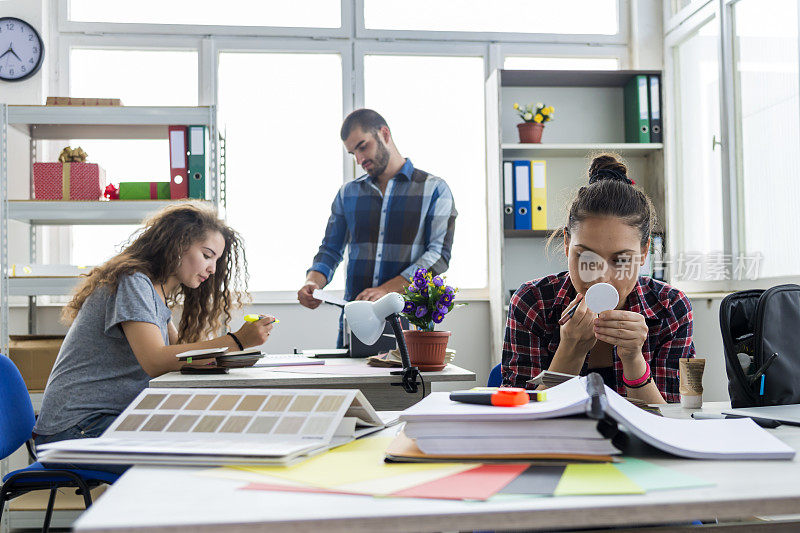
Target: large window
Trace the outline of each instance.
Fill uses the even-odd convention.
[[[168,51],[73,49],[70,55],[70,95],[78,97],[120,98],[124,105],[192,106],[198,104],[198,56],[196,51]],[[117,184],[121,181],[169,181],[169,148],[166,140],[87,140],[73,139],[72,146],[79,145],[87,152],[89,161],[97,163],[105,170],[107,182]],[[138,226],[74,226],[72,233],[73,241],[71,263],[82,265],[95,265],[103,262],[120,251],[121,246]]]
[[[219,56],[219,97],[220,127],[225,129],[227,142],[227,220],[246,240],[251,290],[297,290],[302,284],[323,237],[332,201],[343,181],[343,150],[339,135],[342,118],[342,58],[335,54],[241,53],[225,52]],[[343,268],[339,268],[329,288],[342,288]]]
[[[786,239],[787,231],[795,226],[800,205],[800,189],[797,184],[800,171],[800,138],[798,96],[798,27],[797,3],[793,0],[771,0],[769,9],[765,9],[762,1],[742,0],[734,5],[735,38],[734,42],[737,106],[740,146],[741,209],[740,213],[744,234],[744,250],[749,257],[763,257],[760,276],[768,277],[797,274],[800,263],[800,248]]]
[[[364,0],[364,16],[366,28],[375,29],[430,31],[499,32],[561,34],[591,34],[614,35],[619,31],[617,0],[505,0],[501,2],[488,2],[484,0],[406,0],[402,2],[389,2],[385,0]]]
[[[386,116],[402,154],[411,158],[415,165],[445,179],[453,191],[459,214],[449,273],[452,282],[465,289],[488,287],[484,86],[487,70],[498,68],[562,68],[607,69],[625,68],[626,0],[514,0],[494,3],[472,0],[394,3],[381,0],[299,0],[295,2],[231,0],[222,4],[208,0],[140,1],[132,10],[129,4],[96,0],[59,0],[59,46],[68,51],[67,72],[70,96],[121,98],[125,106],[217,104],[219,129],[226,134],[226,218],[246,239],[251,292],[297,291],[322,240],[332,200],[342,183],[362,173],[338,139],[342,117],[356,106],[373,107]],[[82,146],[106,171],[109,182],[167,180],[168,144],[162,141],[74,140],[69,142]],[[72,254],[59,260],[82,264],[98,264],[120,250],[136,226],[73,227]],[[344,265],[340,266],[330,288],[343,288]],[[455,43],[442,41],[457,37],[465,40]],[[593,47],[586,53],[587,35]]]
[[[367,55],[364,59],[365,83],[365,105],[381,113],[386,118],[401,154],[411,159],[415,166],[445,179],[452,191],[458,212],[451,263],[447,274],[452,283],[464,288],[487,287],[485,132],[484,122],[483,57],[446,57]]]
[[[293,0],[289,2],[282,0],[227,0],[223,2],[216,0],[138,0],[133,4],[102,0],[69,0],[69,18],[74,21],[95,22],[239,26],[317,27],[324,28],[338,28],[341,24],[341,6],[339,0]]]

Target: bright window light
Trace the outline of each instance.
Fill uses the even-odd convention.
[[[760,272],[749,273],[763,277],[796,275],[800,257],[800,248],[787,242],[785,229],[794,227],[800,207],[800,191],[797,186],[800,163],[800,130],[796,118],[800,115],[798,77],[798,52],[797,3],[793,0],[772,0],[769,9],[763,9],[763,3],[750,0],[742,0],[734,5],[736,56],[736,78],[741,146],[742,207],[739,212],[744,226],[745,250],[752,266],[760,256]]]
[[[569,57],[540,57],[518,56],[506,56],[504,63],[504,69],[515,70],[615,70],[619,69],[619,60],[616,58],[591,58]]]
[[[281,0],[260,0],[256,2],[248,0],[227,0],[223,3],[216,0],[138,0],[135,4],[102,0],[70,0],[69,9],[69,20],[85,22],[171,24],[238,26],[307,27],[324,28],[339,28],[341,24],[341,3],[337,0],[295,0],[288,2]]]
[[[197,105],[198,86],[197,53],[193,51],[161,51],[73,49],[70,56],[70,95],[76,97],[120,98],[124,105],[192,106]],[[169,149],[167,140],[90,140],[73,139],[68,142],[73,146],[80,146],[88,153],[88,161],[98,163],[106,172],[106,182],[117,184],[121,181],[169,181]],[[73,226],[72,231],[73,247],[70,263],[82,265],[97,265],[119,252],[137,226],[118,225],[114,226]]]
[[[482,288],[487,286],[486,170],[485,153],[484,91],[483,87],[484,69],[483,59],[474,57],[448,57],[369,55],[365,58],[365,107],[376,109],[387,121],[397,146],[403,156],[410,158],[415,166],[445,179],[452,191],[458,212],[452,257],[447,275],[449,283],[465,288]]]
[[[407,0],[400,2],[385,0],[364,0],[365,28],[374,29],[431,31],[498,32],[561,34],[591,34],[614,35],[619,32],[618,9],[618,0],[505,0],[501,2],[488,2],[484,0]]]
[[[682,212],[679,230],[685,260],[718,252],[723,249],[722,213],[721,148],[712,141],[720,139],[718,46],[720,41],[718,20],[714,19],[706,24],[695,34],[679,45],[675,52],[677,75],[677,101],[675,122],[679,133],[678,145],[680,185],[678,204]],[[692,273],[686,270],[686,278]],[[682,258],[672,258],[674,262]]]
[[[298,290],[323,238],[333,199],[343,183],[343,147],[339,135],[343,109],[341,57],[337,54],[242,53],[222,52],[219,59],[219,99],[220,127],[225,129],[227,142],[227,220],[246,240],[251,291]],[[329,289],[342,289],[344,264],[338,268]]]

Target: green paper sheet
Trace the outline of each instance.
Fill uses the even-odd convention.
[[[635,483],[611,463],[604,463],[600,464],[568,464],[555,491],[553,496],[584,495],[640,494],[646,492],[643,488]]]
[[[657,465],[640,459],[625,457],[623,463],[615,463],[614,467],[646,491],[713,486],[714,483],[668,468]]]

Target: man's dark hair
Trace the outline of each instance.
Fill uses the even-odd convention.
[[[346,140],[355,126],[359,127],[366,133],[377,134],[380,129],[385,126],[388,128],[388,125],[383,117],[375,111],[370,109],[362,108],[351,112],[345,119],[342,125],[340,134],[342,142]]]

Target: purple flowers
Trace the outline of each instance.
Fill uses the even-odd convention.
[[[444,277],[437,275],[420,267],[409,280],[409,285],[403,294],[405,301],[402,313],[417,329],[424,331],[434,331],[435,325],[441,323],[446,315],[453,309],[455,296],[457,289],[446,284]]]

